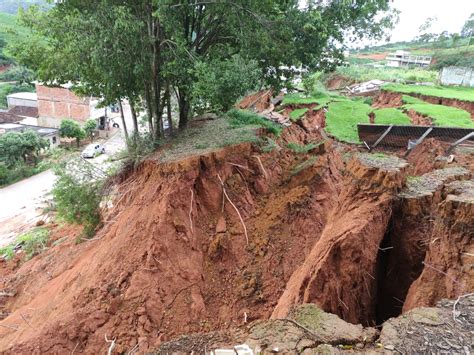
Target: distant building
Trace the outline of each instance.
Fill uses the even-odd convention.
[[[98,100],[94,98],[77,96],[71,89],[71,85],[67,85],[51,87],[37,83],[36,88],[38,108],[38,124],[42,126],[51,127],[59,127],[62,119],[71,119],[76,121],[81,124],[85,123],[89,119],[97,119],[105,115],[105,109],[97,109]]]
[[[8,132],[23,132],[29,130],[35,131],[39,136],[49,141],[51,148],[58,146],[60,142],[59,139],[59,130],[55,128],[51,128],[31,125],[27,125],[16,123],[0,123],[0,135],[4,134]]]
[[[7,95],[7,101],[9,110],[10,109],[14,107],[31,107],[36,108],[38,107],[37,98],[37,94],[33,92],[17,92],[19,93],[15,93]]]
[[[428,67],[431,63],[432,57],[424,55],[412,55],[409,51],[398,50],[394,53],[389,53],[386,58],[387,63],[386,65],[390,67]]]

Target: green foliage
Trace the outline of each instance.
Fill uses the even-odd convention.
[[[14,249],[14,245],[12,244],[7,245],[7,246],[0,248],[0,257],[1,257],[7,261],[13,259],[15,255]]]
[[[296,109],[292,111],[291,111],[290,115],[290,119],[294,122],[295,122],[301,118],[301,117],[305,115],[308,110],[308,108],[299,108],[301,109]]]
[[[94,119],[89,119],[84,125],[83,130],[84,128],[85,135],[91,139],[92,141],[93,137],[93,133],[97,128],[97,121]]]
[[[474,88],[448,86],[450,87],[434,86],[413,85],[393,84],[388,84],[383,87],[384,90],[402,93],[407,94],[418,94],[437,97],[443,98],[456,99],[464,101],[474,102]]]
[[[79,144],[80,140],[86,137],[86,133],[85,132],[77,122],[69,119],[66,119],[62,120],[60,125],[59,132],[61,137],[74,138],[75,138],[78,146],[79,146]]]
[[[260,70],[256,62],[252,60],[247,61],[235,54],[231,59],[221,60],[214,59],[210,61],[201,61],[196,64],[196,81],[193,86],[194,105],[197,111],[225,112],[232,108],[237,99],[250,91],[255,89],[260,75]]]
[[[411,125],[410,118],[403,112],[396,108],[384,108],[378,109],[373,111],[375,115],[374,124],[384,124],[388,125],[392,124],[397,125]]]
[[[136,164],[142,160],[146,156],[155,150],[159,146],[159,142],[155,140],[153,136],[148,133],[134,133],[132,137],[129,138],[127,146],[128,156],[129,159]]]
[[[16,243],[22,245],[22,249],[25,253],[27,261],[34,256],[40,253],[46,249],[49,238],[49,231],[44,228],[38,228],[23,234],[17,238]]]
[[[315,148],[318,145],[315,143],[311,143],[304,145],[302,145],[295,143],[292,142],[287,144],[288,149],[292,150],[295,153],[299,154],[303,154],[307,153],[311,150]]]
[[[34,86],[27,84],[18,84],[0,83],[0,108],[7,108],[7,96],[14,93],[21,92],[34,92],[35,90]]]
[[[360,101],[351,101],[347,100],[345,101],[333,102],[329,104],[328,111],[326,114],[326,131],[341,141],[352,143],[359,143],[359,140],[357,132],[357,124],[362,123],[366,124],[369,123],[368,114],[373,110],[370,106]]]
[[[39,136],[36,132],[29,130],[22,132],[8,132],[0,135],[0,163],[4,163],[7,168],[12,168],[21,162],[25,163],[29,161],[37,162],[38,155],[41,150],[46,148],[49,146],[49,142]]]
[[[271,133],[279,137],[283,129],[281,126],[258,115],[249,111],[243,110],[233,109],[228,111],[226,115],[230,118],[230,126],[235,128],[245,126],[251,125],[263,127],[267,129]]]
[[[464,110],[453,107],[441,105],[432,104],[424,102],[424,103],[407,104],[403,107],[408,110],[413,110],[419,113],[430,117],[435,125],[443,127],[453,127],[470,128],[474,128],[474,123],[471,119],[470,113]]]
[[[1,73],[0,74],[0,81],[15,81],[21,84],[23,83],[27,84],[31,83],[34,79],[33,72],[25,67],[21,66],[13,65],[7,70]],[[28,91],[32,90],[33,88],[29,85]]]
[[[418,68],[389,68],[385,67],[381,68],[357,65],[338,67],[336,72],[340,75],[351,79],[358,82],[368,81],[375,79],[387,81],[408,82],[438,82],[438,72],[433,70],[429,70]]]
[[[55,169],[58,177],[52,191],[58,214],[62,218],[67,222],[80,224],[84,226],[83,234],[87,237],[93,237],[95,229],[101,222],[100,207],[102,182],[96,180],[82,181],[85,179],[79,179],[74,177],[66,171],[65,167]]]
[[[431,69],[436,70],[440,70],[444,67],[450,66],[469,67],[474,67],[474,45],[470,45],[461,47],[438,50],[434,53],[433,58],[434,64],[431,65]]]

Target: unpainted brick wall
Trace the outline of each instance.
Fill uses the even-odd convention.
[[[62,119],[66,118],[73,119],[80,122],[85,122],[90,116],[90,102],[89,98],[83,98],[76,95],[70,90],[62,87],[48,87],[44,85],[38,84],[36,86],[36,90],[38,98],[38,113],[40,118],[47,118]]]

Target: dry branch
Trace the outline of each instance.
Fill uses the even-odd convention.
[[[16,330],[18,330],[18,327],[17,326],[13,326],[2,324],[0,324],[0,326],[6,328]]]
[[[194,193],[192,188],[190,189],[191,193],[191,197],[189,213],[189,217],[191,232],[193,235],[193,229],[192,213],[193,203]]]
[[[29,323],[21,312],[19,313],[21,317],[30,328],[33,328],[30,323]]]
[[[107,355],[111,355],[113,350],[115,347],[116,338],[112,339],[113,340],[108,340],[106,333],[105,336],[105,341],[108,343],[110,343],[110,345],[107,352]]]
[[[458,297],[456,301],[454,302],[453,307],[453,313],[452,311],[453,316],[453,320],[454,322],[458,321],[456,319],[458,315],[456,309],[457,304],[461,299],[462,298],[472,296],[474,295],[474,293],[470,293],[468,294],[462,295]]]
[[[264,175],[266,179],[267,177],[267,173],[265,169],[259,156],[258,155],[254,155],[254,156],[258,161],[262,170],[262,171]]]
[[[228,162],[226,162],[230,165],[231,165],[242,168],[252,173],[253,173],[255,172],[251,169],[247,167],[236,163]]]
[[[239,218],[243,227],[247,245],[249,244],[248,234],[247,233],[247,229],[242,217],[239,211],[235,205],[230,199],[227,193],[225,188],[224,183],[219,174],[217,174],[222,186],[223,192],[226,198],[233,207],[238,215]]]

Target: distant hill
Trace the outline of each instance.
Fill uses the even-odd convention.
[[[50,6],[49,5],[46,0],[0,0],[0,12],[2,12],[14,15],[15,14],[17,14],[18,10],[20,7],[25,8],[27,7],[35,4],[45,6]]]
[[[27,30],[19,25],[16,21],[16,16],[6,13],[0,12],[0,67],[11,64],[12,60],[9,58],[5,52],[5,47],[10,43],[14,41],[20,36],[25,35]]]
[[[474,67],[474,44],[470,43],[470,38],[460,38],[454,42],[450,39],[442,42],[420,42],[416,41],[391,43],[352,51],[350,54],[349,62],[356,64],[364,64],[374,62],[383,61],[386,55],[397,50],[406,50],[416,54],[429,55],[433,56],[433,62],[431,68],[436,70],[446,66],[461,66]]]

